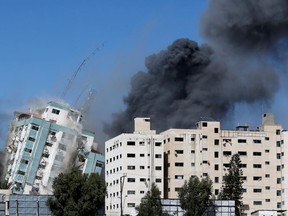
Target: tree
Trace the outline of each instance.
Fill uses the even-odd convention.
[[[223,178],[223,184],[222,189],[219,195],[219,199],[228,200],[235,200],[235,204],[236,210],[235,208],[236,214],[237,216],[241,215],[242,198],[243,192],[243,188],[242,186],[243,182],[242,178],[243,172],[241,168],[241,160],[239,154],[233,154],[230,160],[228,171]]]
[[[162,209],[161,198],[161,193],[155,183],[153,183],[150,190],[146,194],[142,199],[140,205],[136,207],[136,209],[138,212],[138,216],[163,216],[168,214],[164,213],[163,213]]]
[[[97,174],[93,173],[89,175],[83,174],[78,170],[74,168],[71,172],[63,174],[62,172],[58,177],[57,176],[54,180],[52,188],[54,197],[48,199],[47,204],[54,216],[63,216],[96,215],[99,209],[104,205],[106,192],[106,185],[104,180]]]
[[[179,192],[179,196],[181,207],[185,211],[185,215],[188,216],[192,215],[195,216],[202,216],[203,214],[206,210],[209,204],[209,198],[212,193],[212,182],[209,177],[201,179],[201,182],[197,176],[191,176],[188,182],[186,180],[183,186]]]

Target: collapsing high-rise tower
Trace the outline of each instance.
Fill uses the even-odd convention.
[[[52,194],[52,187],[53,179],[61,173],[74,166],[78,167],[84,173],[101,173],[104,162],[104,156],[96,151],[93,147],[95,145],[94,141],[95,137],[94,133],[82,129],[81,120],[82,116],[80,111],[71,108],[67,105],[54,102],[50,102],[45,106],[39,109],[31,110],[26,113],[15,112],[15,119],[11,122],[7,146],[8,157],[6,178],[11,185],[12,193],[21,194],[37,193],[42,194]]]

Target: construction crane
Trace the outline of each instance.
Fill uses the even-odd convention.
[[[96,52],[100,50],[104,47],[104,43],[102,43],[101,46],[98,47],[91,52],[81,63],[78,67],[76,71],[75,71],[70,79],[69,79],[67,84],[61,96],[62,99],[64,99],[67,93],[71,87],[72,84],[78,74],[84,66],[89,59],[93,56],[94,56]]]

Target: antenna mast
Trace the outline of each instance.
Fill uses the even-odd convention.
[[[64,99],[67,93],[71,87],[72,83],[75,79],[77,75],[85,65],[88,60],[93,56],[95,55],[95,53],[104,47],[104,43],[102,43],[101,46],[98,47],[85,58],[78,67],[76,71],[75,71],[70,79],[69,79],[67,84],[61,96],[62,99]]]

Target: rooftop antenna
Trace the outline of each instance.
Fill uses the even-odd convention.
[[[69,79],[67,84],[61,96],[62,99],[64,99],[68,91],[71,87],[72,83],[76,77],[77,75],[85,65],[88,60],[95,55],[96,52],[100,50],[104,47],[104,43],[102,43],[101,46],[99,46],[90,53],[81,63],[78,67],[76,71],[75,71],[70,79]]]

